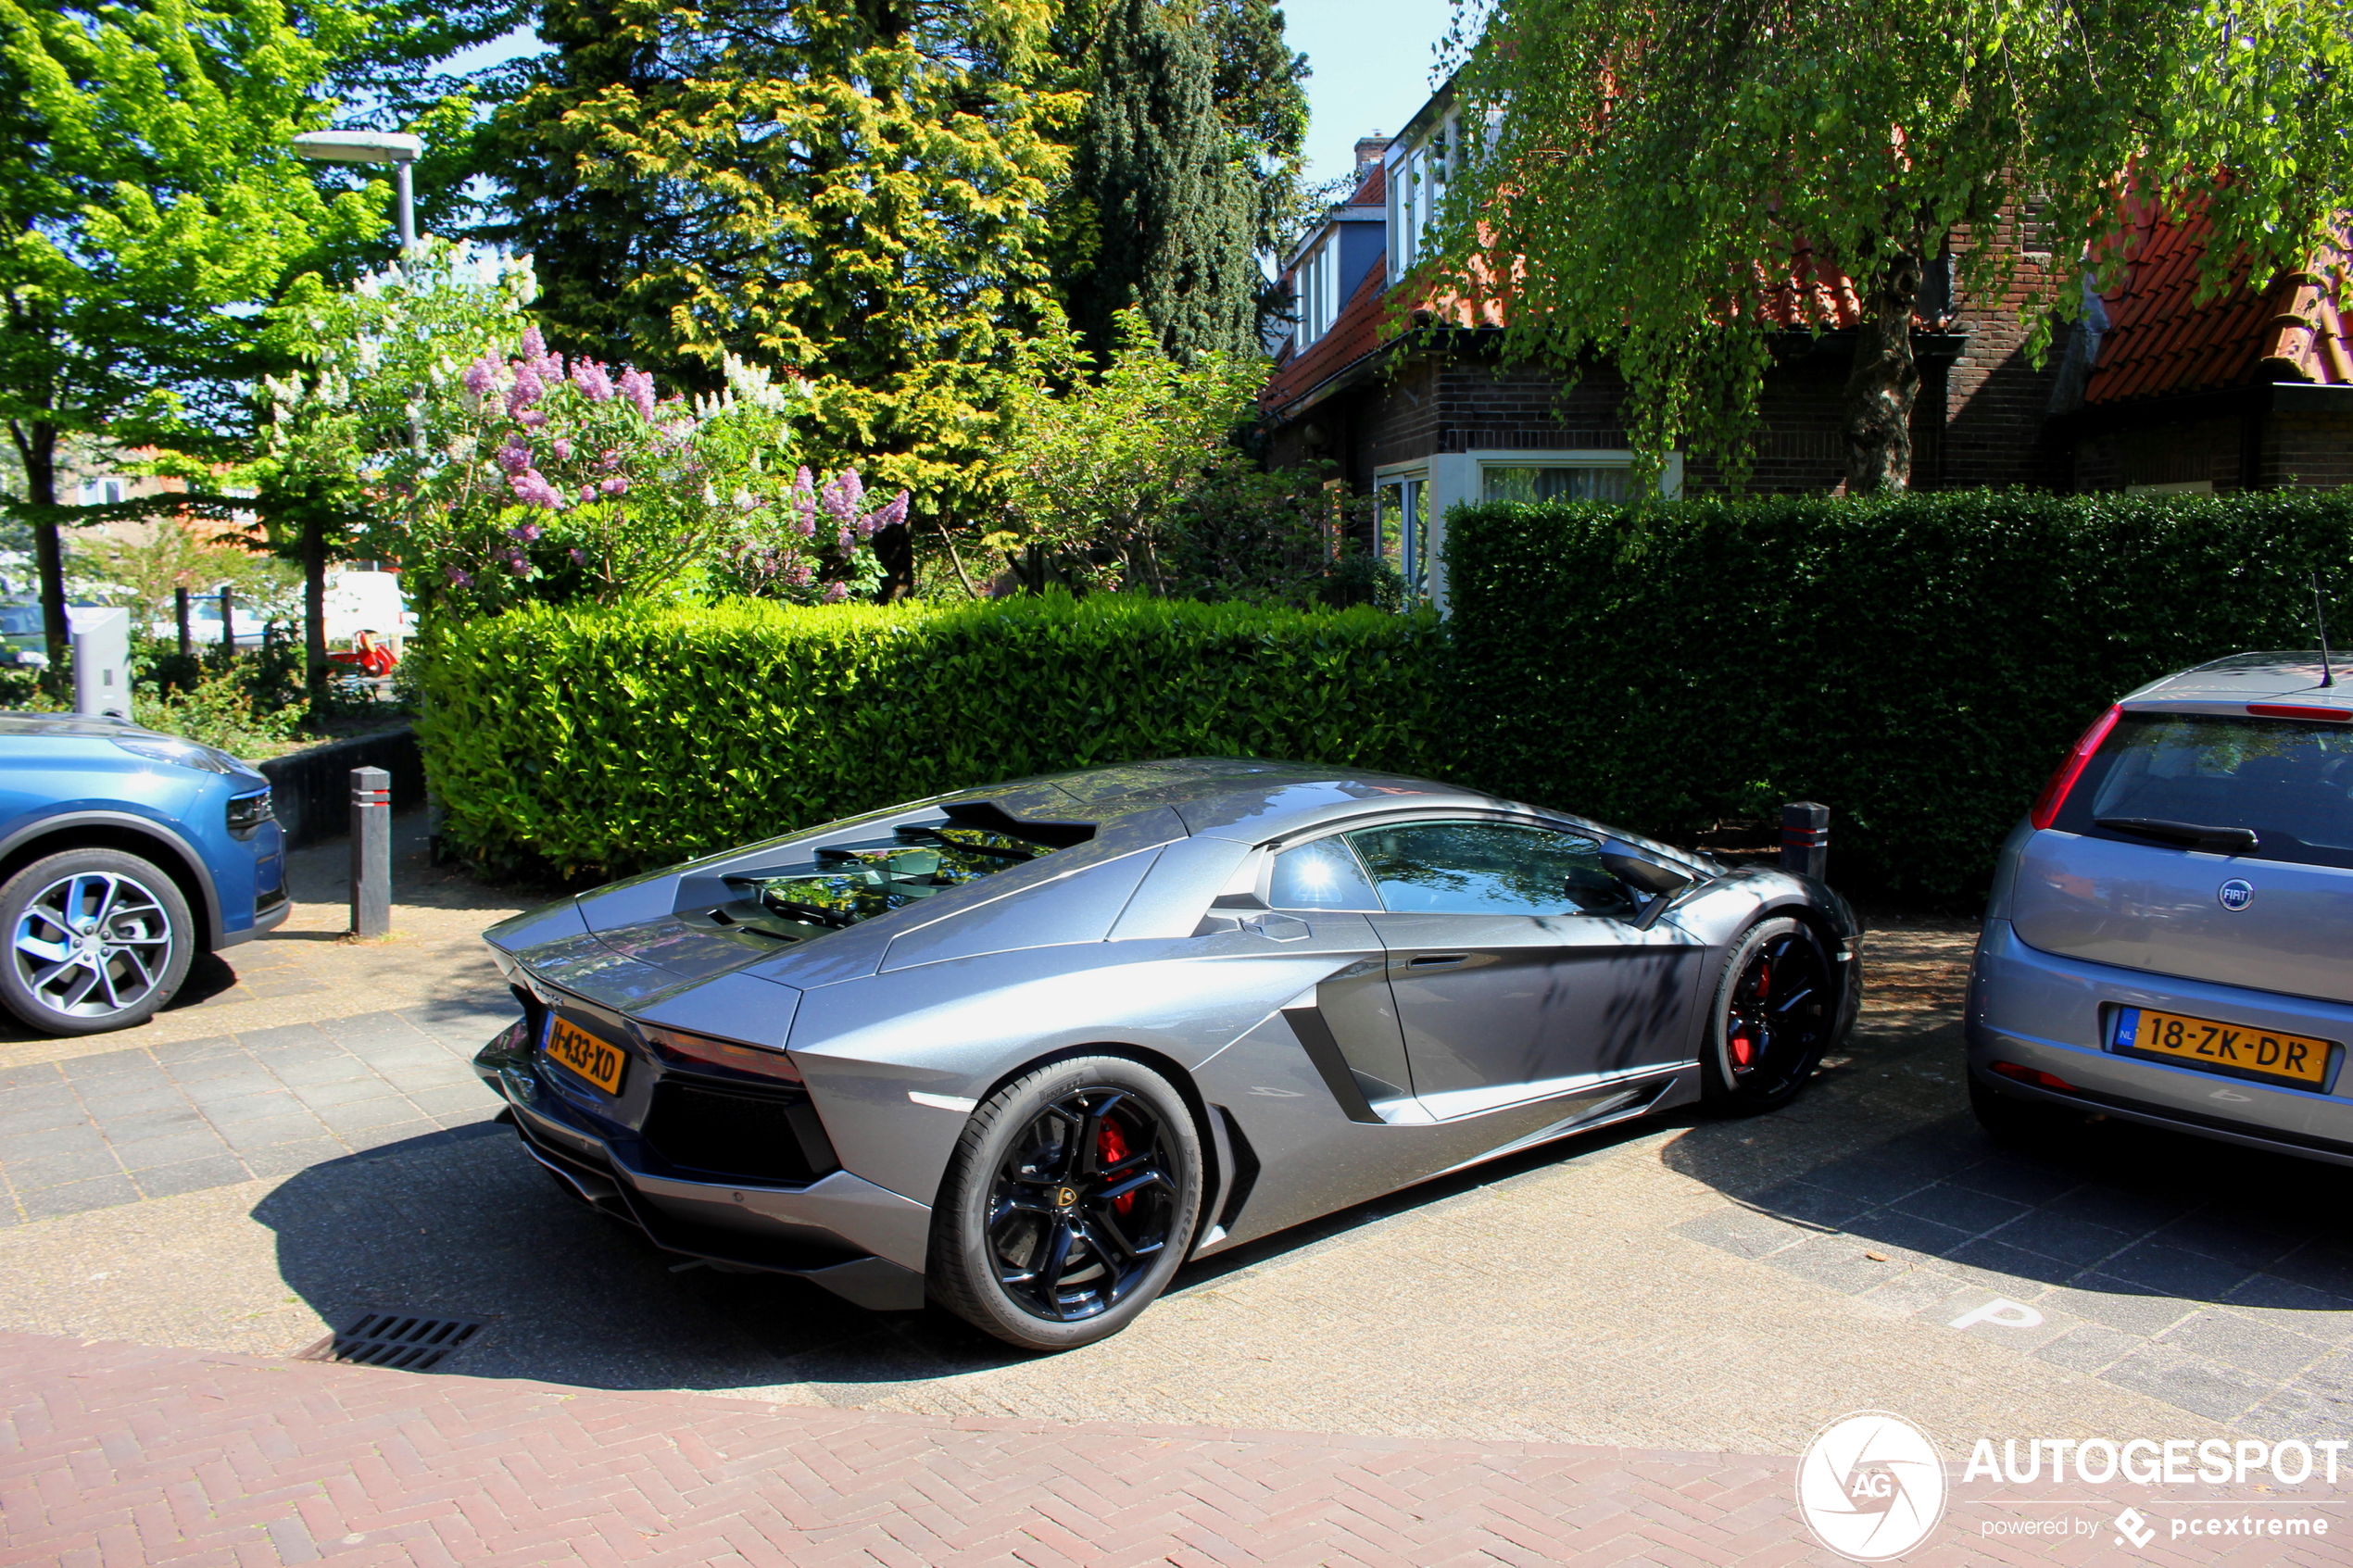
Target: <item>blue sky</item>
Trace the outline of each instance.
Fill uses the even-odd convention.
[[[1320,181],[1350,171],[1354,141],[1376,131],[1395,133],[1426,100],[1432,85],[1433,46],[1444,35],[1454,12],[1449,0],[1286,0],[1282,6],[1291,46],[1306,54],[1314,73],[1308,82],[1312,121],[1306,148],[1310,180]]]
[[[1428,96],[1434,47],[1450,24],[1453,8],[1449,0],[1288,0],[1283,8],[1291,46],[1306,54],[1314,73],[1308,83],[1312,118],[1307,147],[1310,179],[1320,182],[1350,171],[1354,140],[1377,131],[1394,133]],[[529,31],[519,31],[462,57],[462,65],[474,66],[534,51],[537,41]]]

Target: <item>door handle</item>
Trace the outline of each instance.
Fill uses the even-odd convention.
[[[1407,968],[1414,969],[1449,967],[1465,963],[1469,958],[1468,954],[1456,953],[1416,956],[1408,961]]]

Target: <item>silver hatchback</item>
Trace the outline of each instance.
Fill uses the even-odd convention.
[[[1972,973],[1966,1024],[1972,1106],[1990,1131],[2013,1139],[2058,1130],[2061,1107],[2353,1165],[2353,1098],[2342,1078],[2353,1028],[2353,688],[2313,654],[2258,652],[2217,660],[2147,685],[2120,699],[2084,734],[2002,849]]]

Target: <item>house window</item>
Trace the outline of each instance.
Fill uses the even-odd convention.
[[[88,482],[82,487],[82,502],[86,505],[117,504],[124,499],[125,482],[120,479],[107,479]]]
[[[1423,237],[1435,213],[1454,166],[1453,149],[1458,131],[1457,118],[1450,114],[1424,139],[1409,147],[1400,160],[1390,166],[1388,190],[1390,280],[1400,280],[1420,255]]]
[[[1380,559],[1400,574],[1410,602],[1417,602],[1428,596],[1428,477],[1424,471],[1383,476],[1377,485],[1376,547]]]
[[[1329,331],[1339,312],[1339,234],[1335,229],[1315,243],[1296,264],[1293,274],[1296,306],[1300,314],[1297,345],[1302,351]]]
[[[1482,499],[1487,501],[1538,502],[1585,500],[1620,502],[1629,498],[1629,469],[1624,466],[1523,466],[1487,463],[1482,469]]]

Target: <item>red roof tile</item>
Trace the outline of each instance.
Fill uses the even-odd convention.
[[[2347,261],[2341,249],[2314,257],[2311,271],[2284,275],[2263,290],[2250,288],[2246,267],[2233,270],[2229,287],[2219,296],[2197,302],[2198,269],[2211,234],[2203,216],[2171,217],[2150,214],[2136,225],[2121,282],[2103,299],[2109,323],[2085,391],[2086,403],[2109,403],[2277,382],[2353,385],[2353,360],[2331,274]]]
[[[1335,374],[1378,349],[1387,338],[1386,264],[1378,257],[1328,329],[1303,351],[1286,355],[1260,395],[1261,407],[1277,417]]]

